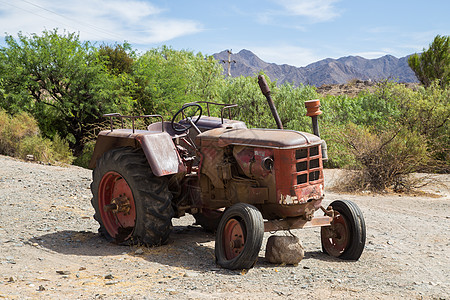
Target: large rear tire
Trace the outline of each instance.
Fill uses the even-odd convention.
[[[364,218],[362,213],[358,206],[354,202],[346,200],[338,200],[331,203],[330,205],[336,213],[331,225],[332,226],[321,227],[321,233],[322,251],[332,256],[347,260],[358,260],[364,250],[366,237],[366,228]]]
[[[171,220],[174,214],[171,203],[172,195],[169,191],[167,178],[154,176],[142,150],[129,147],[112,149],[105,153],[98,161],[93,173],[93,180],[91,187],[93,197],[91,202],[95,210],[94,219],[98,221],[100,226],[99,230],[106,238],[119,244],[132,244],[141,243],[149,246],[165,244],[173,227]]]
[[[219,223],[216,235],[215,244],[215,250],[216,262],[221,266],[228,269],[249,269],[253,267],[257,260],[264,234],[264,223],[262,215],[258,209],[251,205],[243,203],[238,203],[226,210]]]

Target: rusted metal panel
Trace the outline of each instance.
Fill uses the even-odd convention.
[[[138,142],[133,138],[131,130],[121,130],[121,132],[115,132],[120,130],[113,131],[113,132],[104,130],[100,132],[96,142],[94,151],[90,162],[88,167],[91,169],[95,169],[97,160],[106,152],[112,149],[122,147],[132,147],[134,148],[138,146]]]
[[[331,225],[333,218],[328,216],[317,216],[308,221],[302,218],[289,218],[282,220],[273,220],[264,222],[264,232],[272,232],[282,230],[301,229],[305,228],[318,227],[327,226]]]
[[[321,143],[320,138],[312,134],[289,130],[267,129],[243,129],[239,128],[235,129],[217,128],[216,129],[210,130],[200,134],[198,137],[204,140],[217,140],[218,146],[223,147],[230,145],[238,145],[280,149],[288,149],[295,148],[306,145],[319,144]]]
[[[293,205],[305,203],[312,199],[316,200],[324,198],[324,190],[323,167],[321,157],[321,151],[320,146],[313,146],[313,147],[285,150],[274,150],[274,167],[277,191],[277,203],[284,205]]]
[[[157,176],[162,176],[187,171],[169,134],[165,132],[158,131],[134,130],[134,132],[130,129],[116,129],[112,131],[103,131],[99,134],[92,159],[89,166],[91,169],[95,168],[97,159],[104,153],[112,149],[120,147],[142,147],[153,173]]]
[[[137,135],[136,139],[139,141],[150,165],[154,175],[159,176],[174,174],[187,171],[176,149],[176,147],[171,138],[167,133],[163,132],[162,133],[146,134]]]
[[[237,162],[247,177],[252,178],[264,179],[266,177],[271,173],[272,169],[268,166],[264,166],[264,159],[269,158],[273,159],[273,149],[267,149],[258,147],[237,146],[233,148],[233,154]]]
[[[248,189],[248,193],[249,203],[256,204],[263,204],[268,201],[269,196],[269,192],[267,187],[249,187]]]

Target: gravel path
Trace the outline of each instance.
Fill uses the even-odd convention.
[[[264,261],[265,240],[256,267],[245,273],[222,269],[214,263],[214,236],[191,224],[195,221],[189,216],[174,220],[174,229],[168,245],[153,248],[120,246],[109,243],[97,234],[97,224],[92,217],[94,211],[90,204],[91,171],[76,167],[57,167],[24,162],[0,155],[0,298],[13,299],[197,299],[310,299],[314,298],[403,299],[450,299],[450,218],[449,175],[437,176],[443,184],[428,188],[442,197],[414,197],[394,195],[383,196],[365,195],[361,196],[327,193],[325,205],[336,199],[351,199],[359,205],[366,219],[367,229],[366,248],[358,262],[350,262],[332,258],[321,252],[319,229],[293,230],[298,235],[305,249],[305,257],[298,266],[273,265]],[[325,170],[329,181],[340,174],[334,170]],[[271,235],[266,232],[265,239]]]

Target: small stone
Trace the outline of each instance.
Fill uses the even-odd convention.
[[[84,267],[80,267],[79,270],[80,271],[86,270],[86,268]]]
[[[109,281],[104,284],[106,285],[114,285],[118,283],[120,281],[115,280],[113,281]]]
[[[195,272],[188,272],[184,273],[183,277],[197,277],[199,274]]]
[[[15,282],[16,282],[16,278],[12,276],[11,276],[8,281],[8,282],[12,282],[10,283]]]
[[[279,295],[280,296],[284,295],[284,293],[280,291],[273,290],[273,292]]]
[[[62,275],[68,275],[72,273],[69,271],[61,270],[57,270],[56,273]]]
[[[37,247],[40,245],[37,243],[32,243],[32,246]]]
[[[41,285],[40,285],[38,289],[38,291],[45,291],[45,287]]]
[[[136,250],[135,253],[136,255],[140,255],[144,254],[144,250],[140,248]]]
[[[106,275],[104,278],[107,279],[112,279],[115,277],[111,274]]]

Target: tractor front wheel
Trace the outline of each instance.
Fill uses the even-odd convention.
[[[335,216],[330,226],[322,227],[321,230],[322,251],[332,256],[347,260],[358,260],[362,253],[365,245],[366,235],[366,230],[364,218],[358,206],[353,202],[346,200],[338,200],[331,203],[330,205],[335,212]]]
[[[251,205],[243,203],[239,203],[234,205],[225,211],[219,223],[216,235],[215,244],[215,250],[216,262],[221,266],[228,269],[248,269],[253,267],[257,260],[261,246],[264,233],[264,223],[262,215],[258,209]]]
[[[140,243],[151,246],[166,243],[172,228],[171,220],[174,213],[171,204],[172,195],[169,191],[167,178],[154,176],[142,150],[126,147],[111,150],[105,153],[98,161],[93,173],[93,180],[91,187],[93,197],[91,202],[95,210],[94,219],[98,221],[100,225],[99,232],[108,239],[119,244],[131,244]]]

